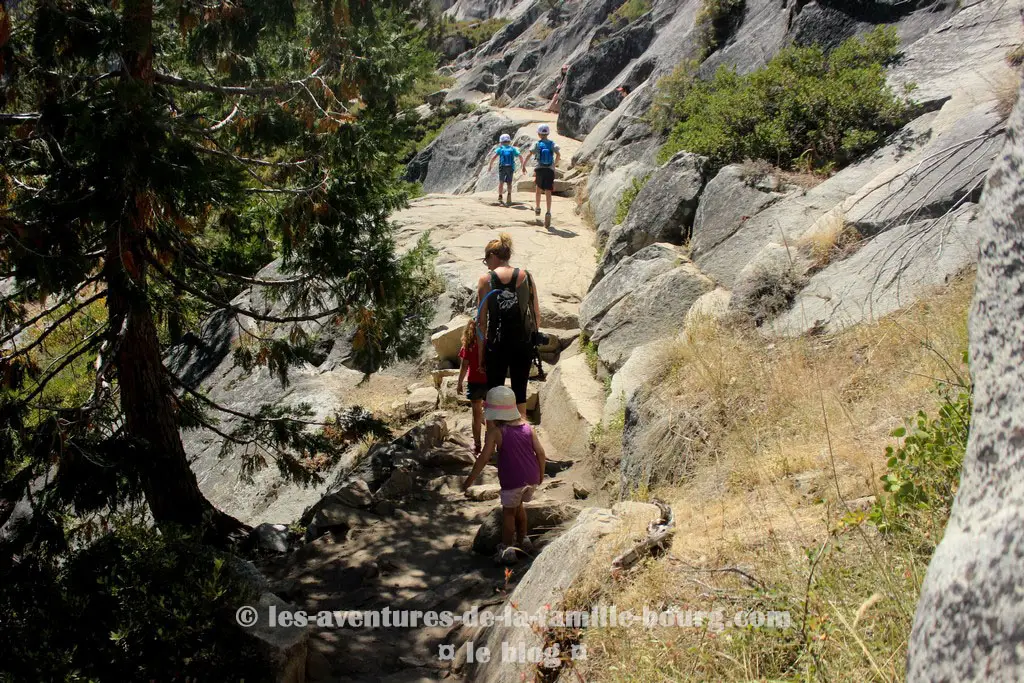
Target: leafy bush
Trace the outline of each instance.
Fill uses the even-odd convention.
[[[627,24],[632,23],[651,10],[651,4],[649,0],[626,0],[621,6],[612,13],[611,17],[614,23]]]
[[[914,418],[892,432],[892,436],[902,439],[902,443],[886,448],[888,471],[881,478],[886,495],[874,503],[868,517],[881,532],[907,531],[911,526],[921,528],[937,544],[937,534],[944,526],[958,486],[963,458],[966,451],[972,405],[972,399],[969,389],[956,392],[946,391],[936,418],[931,418],[922,410]]]
[[[596,377],[599,363],[598,347],[596,343],[591,341],[585,335],[581,334],[580,339],[580,348],[584,355],[585,361],[591,371]]]
[[[683,94],[667,108],[674,128],[660,153],[660,162],[668,161],[680,149],[708,156],[716,167],[747,158],[768,160],[780,167],[830,170],[843,166],[874,147],[909,120],[911,102],[893,92],[886,83],[885,64],[897,56],[898,40],[894,28],[880,27],[862,39],[850,38],[828,55],[820,46],[792,47],[782,50],[764,68],[743,77],[730,67],[720,67],[710,81],[694,81],[684,86],[672,83]]]
[[[0,578],[0,649],[7,654],[0,661],[0,681],[138,681],[159,680],[270,681],[270,666],[258,645],[235,624],[235,610],[241,605],[254,603],[256,592],[230,570],[224,557],[184,536],[162,535],[145,526],[127,525],[60,564],[35,557],[25,559]]]
[[[632,204],[649,179],[649,174],[639,178],[634,178],[631,183],[623,192],[617,206],[615,220],[615,224],[621,224],[627,217]]]
[[[471,43],[472,47],[476,47],[488,41],[500,30],[509,23],[509,19],[497,18],[490,18],[482,21],[454,21],[445,23],[442,32],[442,37],[457,35],[464,37]]]

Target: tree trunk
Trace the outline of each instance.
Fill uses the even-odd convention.
[[[148,296],[145,252],[146,236],[151,224],[152,208],[146,178],[139,173],[131,173],[123,179],[125,190],[125,214],[108,236],[105,263],[108,310],[114,333],[121,329],[123,320],[128,319],[115,362],[126,434],[144,443],[149,455],[139,467],[146,499],[157,525],[175,524],[195,530],[203,529],[211,540],[225,538],[225,534],[245,528],[240,522],[218,511],[206,500],[188,463],[179,432],[172,391],[164,371],[157,332]],[[123,101],[129,102],[126,117],[138,113],[143,119],[151,97],[153,81],[151,36],[153,0],[127,0],[124,6],[124,61],[127,72]],[[149,149],[137,149],[134,158],[151,153]]]

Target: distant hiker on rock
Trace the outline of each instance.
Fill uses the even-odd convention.
[[[542,190],[546,195],[546,203],[545,228],[550,227],[552,198],[555,176],[555,169],[560,160],[560,148],[555,142],[549,139],[550,129],[547,124],[541,124],[538,128],[538,134],[540,138],[533,146],[524,160],[524,171],[531,158],[536,156],[537,160],[535,171],[536,198],[535,215],[540,216],[541,194]]]
[[[472,426],[474,441],[474,454],[479,454],[481,450],[481,443],[482,427],[484,419],[484,401],[488,388],[486,375],[480,364],[480,351],[478,341],[478,329],[476,321],[471,321],[466,325],[462,338],[462,346],[459,353],[461,364],[457,387],[457,394],[463,394],[464,380],[468,377],[468,389],[466,393],[467,399],[471,402],[473,419]]]
[[[498,239],[486,244],[484,262],[489,272],[480,278],[478,284],[478,316],[480,329],[485,331],[484,343],[481,347],[481,367],[485,368],[488,389],[504,385],[506,376],[511,377],[511,387],[521,414],[525,418],[528,381],[533,354],[533,338],[540,325],[538,293],[530,272],[508,265],[512,255],[512,239],[507,233],[501,233]]]
[[[498,564],[514,564],[517,560],[515,549],[531,554],[533,546],[527,535],[527,518],[523,503],[530,501],[536,488],[542,481],[546,458],[544,449],[532,427],[523,419],[515,403],[517,398],[512,390],[504,386],[497,386],[487,391],[485,414],[488,424],[485,444],[462,488],[464,493],[481,473],[493,454],[498,453],[498,473],[502,511],[502,538],[494,558]]]
[[[565,84],[567,72],[569,68],[569,64],[564,64],[561,68],[561,72],[550,105],[549,103],[548,112],[559,113],[561,105],[560,100],[561,94]]]
[[[512,197],[512,187],[515,170],[515,161],[520,155],[520,151],[511,142],[511,136],[507,134],[502,134],[499,139],[499,146],[495,149],[488,167],[488,172],[492,172],[495,160],[499,160],[499,175],[498,202],[501,203],[503,198],[503,185],[507,184],[507,197],[506,206],[511,205]]]

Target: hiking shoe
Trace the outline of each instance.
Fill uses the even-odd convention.
[[[545,214],[544,228],[548,228],[550,227],[551,219],[551,213],[549,212]]]
[[[514,548],[507,546],[503,544],[499,544],[493,559],[496,564],[503,565],[511,565],[516,563],[518,559],[516,556]]]

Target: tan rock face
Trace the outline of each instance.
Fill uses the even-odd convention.
[[[413,201],[408,209],[394,215],[394,219],[400,226],[398,238],[403,247],[411,245],[422,235],[429,231],[432,244],[439,250],[438,263],[441,270],[475,292],[479,278],[487,272],[481,261],[487,243],[504,231],[513,239],[512,266],[529,267],[539,291],[542,327],[568,330],[578,327],[578,306],[586,292],[595,271],[594,234],[574,212],[575,202],[558,197],[553,204],[551,229],[544,230],[533,213],[533,194],[515,193],[511,208],[497,204],[496,198],[487,193],[455,196],[430,195]]]

